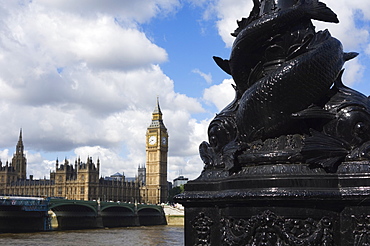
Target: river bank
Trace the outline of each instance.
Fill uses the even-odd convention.
[[[179,204],[174,205],[176,206],[168,205],[164,205],[163,207],[163,211],[164,211],[167,223],[167,225],[174,226],[184,226],[184,207],[183,207]]]

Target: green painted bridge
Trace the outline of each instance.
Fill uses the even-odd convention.
[[[21,217],[17,216],[19,221],[13,228],[21,228],[22,223],[25,226],[29,225],[29,221],[35,220],[42,220],[34,231],[47,230],[58,230],[81,229],[112,227],[162,225],[166,224],[166,218],[162,207],[157,205],[137,204],[114,202],[84,201],[82,200],[70,200],[55,198],[38,199],[23,197],[0,197],[0,232],[6,231],[7,225],[1,225],[2,217],[15,219],[11,211],[23,211],[24,213]],[[33,211],[32,218],[27,218]],[[34,227],[28,228],[27,226],[27,231]]]
[[[163,208],[157,205],[139,204],[128,203],[114,202],[104,202],[94,201],[72,200],[54,198],[51,198],[48,203],[49,203],[49,209],[53,210],[53,209],[69,207],[72,208],[89,209],[95,212],[107,210],[114,208],[122,208],[127,209],[135,213],[135,211],[148,210],[153,210],[159,213],[163,213]]]
[[[166,224],[165,214],[161,206],[142,204],[136,204],[116,202],[106,202],[90,201],[74,200],[58,199],[52,198],[49,202],[49,211],[51,212],[52,218],[51,224],[53,229],[58,229],[62,230],[69,229],[112,227],[136,226],[151,225],[161,225]]]

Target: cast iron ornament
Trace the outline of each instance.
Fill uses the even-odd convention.
[[[253,0],[254,6],[249,17],[237,22],[239,27],[231,34],[236,37],[228,61],[218,57],[213,57],[219,67],[232,76],[234,81],[235,99],[213,119],[208,128],[209,142],[203,142],[199,148],[201,157],[205,165],[204,171],[213,170],[221,175],[230,174],[240,171],[243,166],[282,163],[309,163],[315,168],[323,168],[329,172],[336,172],[338,165],[344,161],[362,161],[370,159],[370,105],[368,97],[343,85],[341,79],[345,62],[356,57],[358,53],[353,52],[347,53],[343,51],[341,42],[331,36],[328,30],[316,31],[311,20],[339,23],[335,13],[323,3],[316,0]]]
[[[332,223],[330,219],[325,217],[318,221],[311,218],[303,219],[291,219],[278,216],[270,211],[267,210],[258,215],[253,216],[249,219],[244,219],[224,218],[221,220],[222,228],[222,245],[233,246],[252,246],[256,245],[271,246],[308,245],[333,245],[333,236]]]
[[[368,215],[362,214],[361,216],[357,217],[353,215],[351,217],[355,220],[356,224],[355,230],[353,232],[355,238],[354,243],[355,246],[366,245],[370,245],[370,215]]]
[[[191,224],[196,233],[196,241],[195,246],[210,246],[211,232],[211,227],[213,223],[212,219],[204,214],[204,212],[200,212],[199,214]]]

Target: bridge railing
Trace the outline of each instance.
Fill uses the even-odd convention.
[[[22,197],[2,196],[0,196],[0,206],[21,206],[23,211],[48,211],[49,203],[50,199],[46,198],[40,198]]]

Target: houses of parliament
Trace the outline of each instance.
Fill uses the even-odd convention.
[[[50,172],[50,179],[33,179],[32,175],[27,179],[26,174],[27,164],[22,137],[22,129],[20,132],[19,138],[16,146],[16,150],[10,163],[6,162],[5,164],[0,161],[0,195],[32,196],[45,197],[60,197],[75,200],[92,200],[134,202],[155,204],[166,202],[168,194],[167,171],[168,133],[163,121],[158,99],[155,108],[152,114],[152,121],[146,132],[146,166],[138,168],[138,174],[134,180],[126,180],[124,175],[118,173],[109,177],[99,177],[101,165],[99,159],[95,164],[90,156],[85,162],[78,158],[73,164],[66,160],[60,162],[56,159],[55,170]]]

